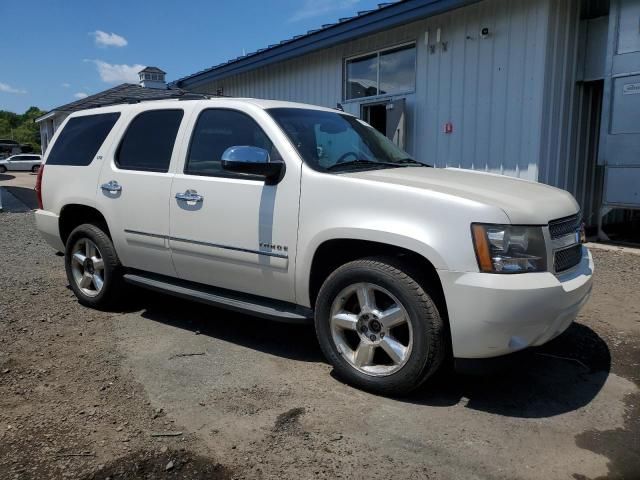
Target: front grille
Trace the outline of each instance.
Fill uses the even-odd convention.
[[[582,256],[582,245],[578,244],[568,248],[561,250],[555,252],[554,257],[554,268],[557,273],[567,270],[580,263]]]
[[[549,224],[549,229],[551,238],[558,238],[568,234],[573,233],[580,228],[581,218],[580,213],[574,215],[550,221]]]

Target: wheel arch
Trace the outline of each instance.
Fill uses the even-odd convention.
[[[383,242],[354,237],[338,237],[325,240],[318,244],[308,264],[307,280],[304,291],[308,296],[309,306],[313,307],[321,286],[326,279],[335,269],[344,264],[357,259],[374,256],[393,257],[420,277],[419,281],[428,282],[436,303],[443,314],[446,315],[446,304],[440,279],[437,270],[441,265],[442,259],[438,256],[435,261],[412,248],[396,243]]]
[[[94,207],[82,204],[66,204],[60,211],[59,222],[59,231],[61,241],[65,244],[71,232],[78,226],[85,223],[93,224],[102,227],[109,238],[111,238],[109,227],[105,217],[99,210]]]

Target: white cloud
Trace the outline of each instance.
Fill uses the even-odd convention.
[[[72,95],[77,99],[83,99],[87,97],[89,95],[83,92],[79,92]]]
[[[123,37],[113,32],[109,33],[99,30],[95,30],[97,31],[91,33],[94,37],[96,45],[103,47],[115,46],[116,47],[123,47],[127,45],[128,41]]]
[[[302,6],[291,15],[288,20],[290,22],[295,22],[299,21],[350,8],[357,4],[361,0],[326,0],[322,1],[314,0],[305,0]]]
[[[138,72],[145,68],[145,66],[138,64],[131,65],[123,64],[112,64],[96,59],[94,60],[86,60],[84,61],[94,63],[102,80],[107,83],[136,83],[139,81]]]
[[[6,93],[17,94],[27,94],[26,90],[12,87],[10,85],[0,82],[0,92]]]
[[[65,88],[70,88],[71,86],[71,84],[69,83],[65,83],[67,82],[61,84],[61,86]]]

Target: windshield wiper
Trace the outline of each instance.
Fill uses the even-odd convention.
[[[395,163],[387,162],[381,162],[372,160],[364,159],[358,159],[354,160],[345,162],[337,163],[327,168],[328,171],[335,170],[344,167],[349,167],[361,165],[370,166],[386,167],[390,167],[397,168],[403,166]]]
[[[396,162],[407,166],[411,165],[427,167],[432,167],[432,165],[426,164],[425,164],[414,159],[409,157],[405,158],[404,158],[394,161]]]

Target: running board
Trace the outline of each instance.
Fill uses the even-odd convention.
[[[290,303],[217,288],[158,275],[137,272],[135,273],[125,273],[124,280],[129,283],[144,288],[222,308],[272,320],[289,323],[311,323],[313,318],[313,311],[308,308]]]

